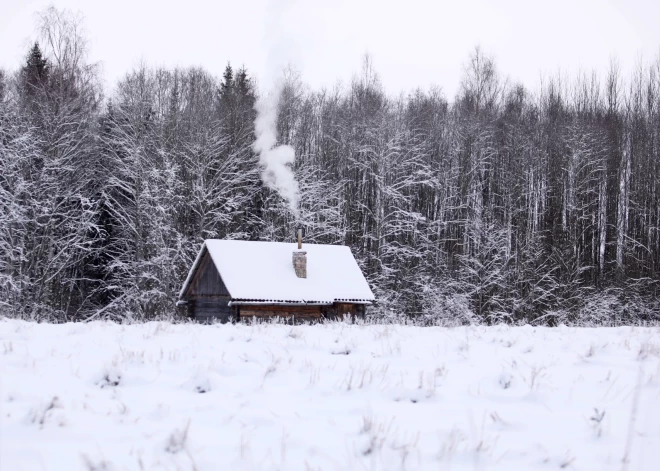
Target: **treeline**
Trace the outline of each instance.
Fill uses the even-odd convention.
[[[622,77],[614,64],[606,76],[549,77],[535,94],[500,77],[494,61],[478,49],[467,59],[459,93],[450,101],[437,89],[393,97],[385,93],[369,61],[349,86],[310,91],[291,70],[285,73],[278,123],[279,140],[296,149],[295,173],[300,186],[300,214],[297,220],[283,200],[261,183],[257,157],[253,153],[256,83],[247,70],[228,67],[220,79],[199,68],[167,70],[140,66],[121,79],[110,96],[104,98],[96,66],[88,62],[77,18],[51,8],[41,16],[40,42],[33,44],[20,71],[0,73],[0,312],[8,315],[63,320],[109,317],[139,319],[175,313],[175,297],[204,238],[292,241],[295,227],[304,226],[308,242],[348,244],[353,250],[379,300],[371,314],[420,316],[459,322],[624,323],[659,319],[660,223],[660,61],[638,67],[630,77]]]

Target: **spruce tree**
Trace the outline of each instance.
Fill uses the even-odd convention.
[[[22,78],[23,84],[26,88],[26,92],[30,94],[34,88],[44,84],[48,80],[49,67],[47,59],[44,58],[40,48],[38,42],[34,43],[27,56],[26,63],[22,70]]]
[[[231,105],[233,96],[234,84],[233,70],[229,62],[228,62],[223,75],[223,79],[220,88],[220,99],[222,104],[225,108]]]

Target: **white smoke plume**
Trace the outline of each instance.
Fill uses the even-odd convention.
[[[299,186],[293,171],[296,151],[289,145],[277,145],[277,127],[278,107],[286,81],[282,74],[286,66],[297,62],[297,42],[290,25],[297,25],[299,9],[305,0],[276,0],[268,3],[263,30],[263,45],[266,52],[262,81],[263,88],[259,98],[255,104],[257,115],[254,123],[256,139],[252,147],[259,156],[259,162],[262,169],[261,177],[265,185],[279,194],[287,203],[295,218],[298,218]]]
[[[297,216],[298,212],[298,184],[295,178],[292,166],[295,160],[295,152],[292,146],[286,145],[277,145],[277,111],[283,85],[279,81],[268,95],[261,96],[254,105],[258,115],[255,120],[255,129],[256,139],[253,145],[253,149],[259,156],[259,162],[263,168],[261,176],[264,183],[270,188],[278,192],[287,202],[292,212]]]

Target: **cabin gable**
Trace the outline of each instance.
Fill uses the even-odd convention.
[[[208,251],[204,250],[202,257],[185,294],[188,297],[201,297],[230,296],[230,295]]]
[[[205,249],[190,282],[183,296],[187,299],[187,307],[188,315],[199,321],[206,322],[210,322],[216,319],[226,323],[232,314],[232,310],[229,304],[231,297],[208,251]]]

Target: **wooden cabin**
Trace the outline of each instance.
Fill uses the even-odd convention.
[[[181,290],[177,304],[186,315],[201,322],[239,320],[243,319],[279,317],[295,320],[319,320],[323,318],[364,317],[366,306],[374,302],[374,296],[349,248],[345,246],[313,244],[289,243],[225,240],[210,239],[204,242]]]

